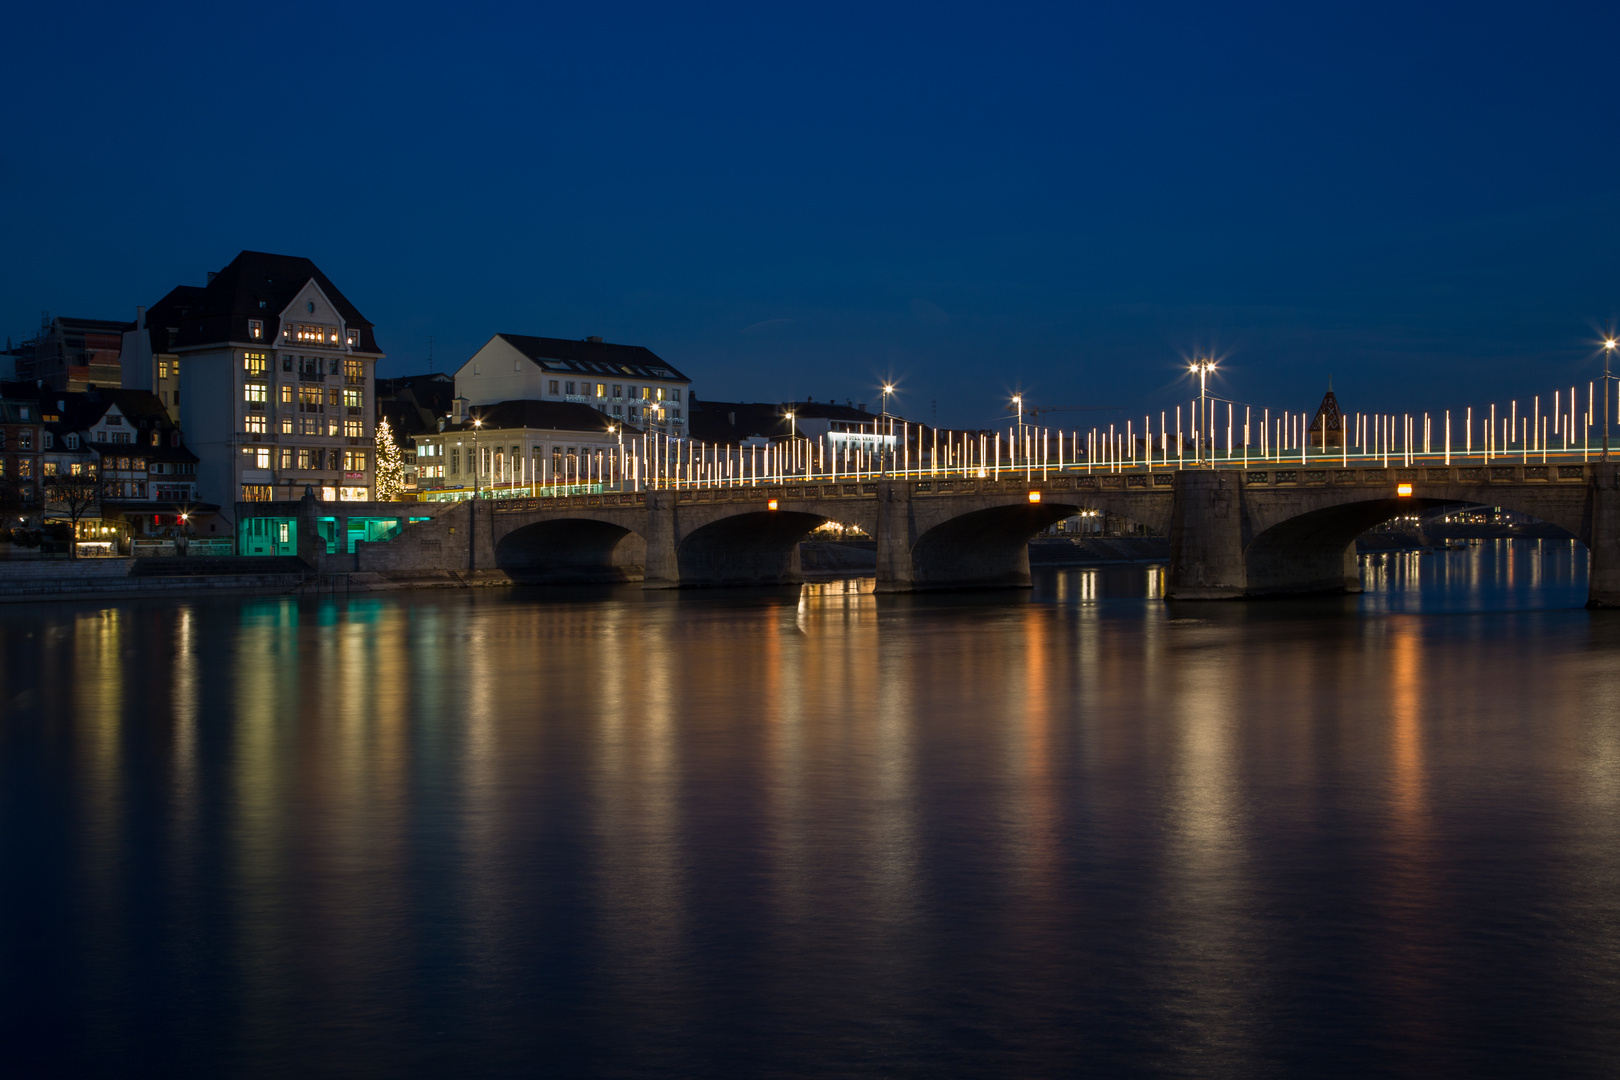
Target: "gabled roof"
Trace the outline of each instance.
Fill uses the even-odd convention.
[[[488,432],[497,430],[534,429],[606,434],[610,425],[622,429],[626,435],[642,433],[637,427],[620,423],[586,404],[528,399],[518,399],[472,408],[472,415],[481,421],[481,431]],[[459,425],[447,424],[445,431],[471,433],[474,429],[470,419]]]
[[[202,346],[229,341],[250,342],[248,320],[262,320],[265,325],[263,341],[268,346],[280,340],[279,315],[313,279],[350,327],[360,331],[359,352],[380,353],[371,324],[309,258],[299,257],[243,250],[203,287],[180,285],[151,307],[146,317],[154,352],[170,352],[168,328],[176,328],[174,348]]]
[[[615,344],[598,341],[561,339],[501,333],[496,335],[545,370],[601,376],[605,378],[651,378],[690,382],[684,374],[645,347]]]

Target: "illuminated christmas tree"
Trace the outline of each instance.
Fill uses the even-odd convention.
[[[395,499],[404,487],[404,460],[402,451],[394,440],[389,422],[382,420],[377,424],[375,434],[376,476],[376,492],[378,500],[389,501]]]

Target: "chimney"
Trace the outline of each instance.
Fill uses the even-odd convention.
[[[860,412],[866,412],[867,407],[865,403],[858,403],[856,407]]]
[[[137,329],[145,329],[146,324],[145,320],[146,310],[145,306],[137,306]]]
[[[603,342],[603,338],[600,336],[588,336],[586,340],[589,343],[595,343],[599,344]]]
[[[464,422],[467,400],[463,397],[458,396],[452,400],[451,422],[458,425]]]
[[[212,284],[218,275],[217,272],[209,271],[207,274],[207,284]]]

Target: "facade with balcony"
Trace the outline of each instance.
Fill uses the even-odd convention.
[[[676,368],[644,347],[606,343],[599,337],[574,340],[497,333],[455,373],[456,395],[473,408],[504,402],[528,400],[585,405],[601,413],[612,424],[628,424],[655,433],[684,438],[690,421],[691,381]]]
[[[201,499],[222,506],[220,521],[208,523],[210,532],[230,532],[236,503],[299,499],[307,486],[324,502],[368,502],[374,495],[375,463],[373,459],[375,365],[382,357],[371,325],[310,259],[244,251],[203,286],[180,286],[138,317],[136,330],[124,337],[124,384],[152,391],[174,411],[198,460],[197,482]]]

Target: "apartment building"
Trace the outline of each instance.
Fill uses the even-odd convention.
[[[645,347],[606,343],[599,337],[572,340],[497,333],[455,373],[456,395],[475,407],[509,401],[532,400],[588,405],[617,424],[629,424],[664,435],[684,437],[690,416],[691,382],[683,373]]]
[[[244,251],[200,286],[181,285],[138,315],[135,329],[124,335],[121,361],[125,387],[152,391],[185,432],[187,442],[197,457],[198,497],[221,508],[209,531],[230,532],[234,503],[299,499],[307,486],[324,501],[368,501],[375,490],[373,457],[375,365],[382,358],[372,325],[311,260],[303,257]]]

